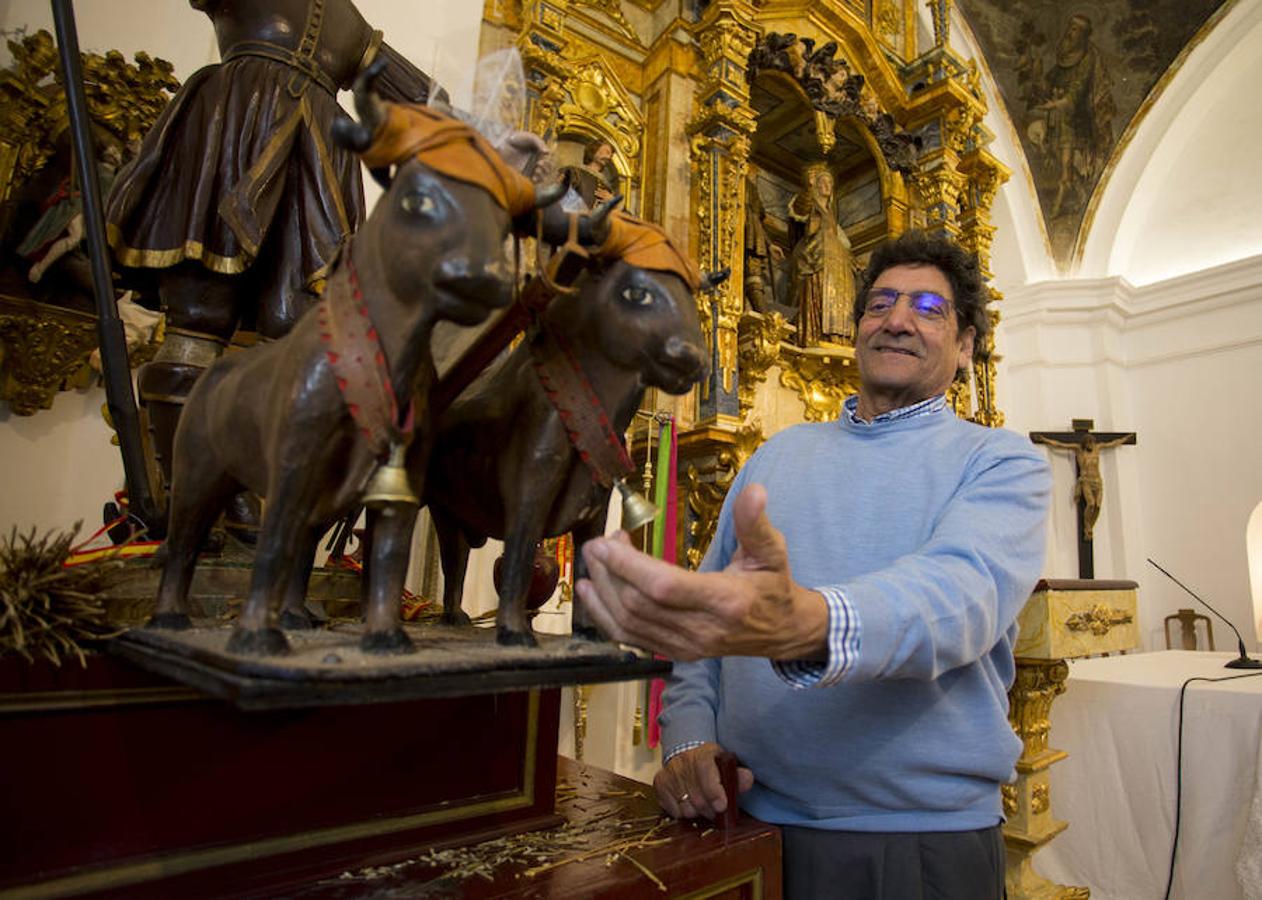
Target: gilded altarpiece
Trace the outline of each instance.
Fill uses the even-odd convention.
[[[703,3],[662,0],[491,0],[484,8],[483,52],[516,45],[524,62],[527,100],[524,126],[551,139],[559,154],[576,144],[608,140],[629,210],[661,224],[709,271],[729,268],[731,277],[698,301],[711,367],[705,380],[683,400],[649,393],[646,410],[671,412],[680,423],[681,526],[690,562],[695,564],[710,539],[727,485],[751,450],[772,433],[797,421],[835,419],[845,396],[858,389],[851,325],[829,325],[826,333],[804,340],[795,299],[802,285],[800,208],[820,170],[828,174],[827,225],[845,247],[853,278],[876,243],[914,227],[948,233],[976,252],[989,276],[992,202],[1009,171],[986,149],[992,137],[981,124],[987,108],[975,63],[963,59],[950,47],[950,2],[929,3],[933,40],[929,46],[917,46],[918,8],[913,0],[809,2],[718,0]],[[994,347],[988,345],[969,377],[953,386],[950,399],[960,413],[989,426],[1003,423],[994,403]]]
[[[804,340],[800,306],[802,198],[813,193],[856,276],[875,245],[912,227],[948,234],[977,253],[985,275],[990,278],[991,207],[1009,172],[988,149],[992,136],[981,123],[988,107],[975,61],[962,59],[950,46],[951,0],[835,0],[815,4],[796,0],[680,2],[668,0],[490,0],[485,9],[483,51],[517,45],[526,64],[528,127],[556,142],[607,139],[615,149],[614,164],[627,184],[628,206],[688,245],[703,270],[730,269],[730,277],[715,292],[697,297],[711,365],[706,379],[685,399],[647,395],[644,420],[661,411],[675,415],[681,429],[678,439],[681,561],[695,568],[709,543],[727,490],[740,467],[767,437],[794,422],[834,420],[845,397],[858,389],[851,324],[825,321],[820,334]],[[1039,744],[1047,705],[1063,685],[1062,665],[1023,667],[1013,694],[1013,725],[1029,746]],[[948,397],[958,413],[986,426],[1003,425],[995,400],[995,351],[989,338],[970,373],[953,386]],[[1050,819],[1046,778],[1024,778],[1003,797],[1008,814],[1017,825]],[[1034,876],[1028,858],[1040,840],[1014,854],[1009,895],[1082,896],[1081,890],[1049,885]],[[918,45],[920,6],[927,8],[932,43]],[[645,445],[633,434],[633,451]]]
[[[88,385],[94,377],[88,366],[89,355],[97,346],[95,310],[82,252],[72,248],[54,258],[52,252],[42,255],[41,243],[50,244],[65,233],[79,194],[79,186],[69,175],[71,167],[68,114],[65,94],[59,80],[57,51],[50,33],[42,30],[7,42],[13,64],[0,72],[0,280],[0,398],[14,415],[28,416],[51,406],[58,391]],[[122,164],[141,136],[150,128],[178,85],[169,63],[140,51],[130,62],[118,51],[81,54],[86,98],[102,178]]]

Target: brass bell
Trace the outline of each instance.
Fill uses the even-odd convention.
[[[405,464],[407,445],[402,443],[392,443],[390,457],[386,463],[378,467],[370,479],[362,499],[362,504],[369,508],[378,508],[393,504],[405,504],[419,506],[421,502],[412,491]]]
[[[629,532],[640,528],[652,522],[657,518],[658,510],[656,506],[639,493],[630,488],[623,479],[617,479],[614,484],[622,496],[622,528]]]

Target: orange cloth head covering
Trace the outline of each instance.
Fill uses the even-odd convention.
[[[599,258],[619,258],[641,268],[668,272],[679,276],[695,294],[701,282],[699,269],[692,260],[676,247],[662,228],[621,211],[616,211],[609,216],[610,233],[603,244],[594,252]]]
[[[385,102],[386,120],[378,128],[368,149],[361,154],[364,164],[371,168],[380,168],[402,163],[413,157],[448,178],[477,186],[485,190],[514,217],[534,209],[535,191],[533,183],[520,172],[508,165],[484,137],[468,125],[425,106]]]

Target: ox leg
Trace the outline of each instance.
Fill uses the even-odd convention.
[[[309,535],[309,539],[304,555],[297,560],[288,578],[281,612],[279,618],[280,628],[288,630],[309,630],[315,628],[316,622],[306,609],[307,588],[313,568],[315,556],[322,531],[315,528]]]
[[[506,519],[507,525],[497,616],[497,642],[502,645],[537,646],[526,610],[526,602],[533,571],[535,554],[543,534],[550,509],[570,471],[562,468],[546,483],[541,477],[530,482],[527,495],[507,497]]]
[[[440,558],[444,579],[442,625],[471,625],[471,619],[461,608],[464,581],[466,574],[470,545],[459,525],[452,518],[436,507],[430,506],[430,512],[439,544]]]
[[[606,505],[602,506],[600,514],[576,523],[571,532],[575,548],[573,577],[576,584],[579,579],[588,577],[587,568],[581,551],[583,545],[589,540],[602,535],[605,518],[605,511],[609,502],[606,498]],[[574,639],[588,641],[603,641],[604,639],[589,615],[586,605],[575,592],[573,601],[572,616],[572,635]]]
[[[392,503],[383,508],[368,510],[368,532],[372,540],[366,549],[364,607],[366,630],[360,642],[361,649],[368,653],[379,654],[412,652],[415,646],[400,625],[399,609],[410,553],[410,546],[418,508],[412,504]]]
[[[272,472],[267,506],[254,563],[249,596],[227,645],[227,651],[247,655],[280,655],[288,652],[289,645],[282,631],[272,622],[286,593],[292,591],[291,582],[318,540],[307,522],[308,512],[316,506],[319,492],[324,486],[314,473],[328,471],[323,459],[311,461],[309,469],[301,448],[283,444],[278,449],[282,459],[291,460]]]
[[[171,497],[168,534],[164,546],[166,557],[159,587],[155,612],[147,625],[156,628],[181,629],[190,627],[191,622],[187,613],[187,597],[200,549],[217,517],[230,496],[241,487],[223,472],[202,472],[179,468],[179,488]]]

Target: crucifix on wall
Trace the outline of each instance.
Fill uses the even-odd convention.
[[[1103,487],[1099,458],[1102,450],[1123,445],[1137,444],[1137,433],[1109,433],[1092,431],[1095,422],[1089,419],[1073,419],[1071,432],[1031,432],[1029,436],[1033,442],[1044,444],[1056,449],[1068,450],[1074,453],[1077,473],[1074,495],[1077,510],[1079,578],[1094,579],[1093,532],[1103,499]]]

